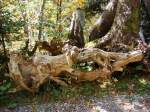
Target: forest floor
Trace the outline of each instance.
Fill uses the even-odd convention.
[[[54,82],[49,82],[45,84],[40,88],[40,92],[36,94],[33,95],[24,91],[19,92],[15,94],[12,94],[4,96],[0,98],[0,112],[150,112],[150,75],[148,74],[140,75],[140,71],[137,75],[123,75],[116,78],[112,78],[112,82],[107,86],[94,82],[72,83],[70,86],[66,87],[59,86],[53,83]]]
[[[74,98],[67,100],[54,102],[50,102],[45,104],[34,104],[23,106],[17,106],[17,107],[12,109],[10,108],[2,108],[1,107],[0,112],[149,112],[150,106],[150,97],[146,96],[132,96],[121,95],[117,96],[107,96],[99,98],[97,97],[84,97]]]

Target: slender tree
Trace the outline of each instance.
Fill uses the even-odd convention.
[[[39,29],[38,40],[40,41],[42,37],[43,30],[43,26],[44,14],[44,10],[46,2],[46,0],[43,0],[40,13],[39,18]]]
[[[5,32],[3,28],[3,26],[4,22],[3,24],[4,20],[2,9],[3,11],[2,1],[0,0],[0,41],[2,45],[4,54],[6,56],[7,55],[6,52],[5,37]]]

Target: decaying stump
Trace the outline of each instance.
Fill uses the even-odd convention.
[[[83,13],[82,9],[78,8],[73,14],[73,17],[71,22],[70,31],[69,36],[68,34],[69,44],[70,44],[74,46],[76,46],[80,48],[83,48],[85,43],[84,42],[83,30],[84,22],[84,18],[85,20],[84,15],[84,11]]]
[[[63,46],[67,43],[65,42],[64,42],[60,39],[54,38],[48,42],[46,41],[40,41],[36,43],[38,43],[38,47],[39,53],[40,51],[42,55],[44,51],[45,54],[45,51],[47,55],[48,54],[54,56],[59,55],[63,53],[62,50]]]
[[[73,47],[70,49],[64,54],[56,56],[43,55],[39,55],[33,56],[30,60],[28,57],[28,59],[17,53],[14,53],[10,54],[10,58],[9,67],[10,77],[22,88],[27,90],[31,92],[36,92],[41,84],[48,80],[52,80],[62,85],[66,85],[65,81],[60,80],[61,73],[64,72],[68,72],[72,78],[76,79],[78,81],[86,81],[101,80],[101,81],[109,79],[111,75],[114,71],[121,71],[125,68],[128,63],[134,62],[141,61],[143,57],[143,53],[139,50],[127,53],[122,53],[106,52],[102,50],[96,48],[84,49],[78,49],[77,47]],[[99,67],[92,71],[87,72],[83,71],[73,68],[73,65],[80,62],[87,62],[89,61],[93,61],[97,63]]]

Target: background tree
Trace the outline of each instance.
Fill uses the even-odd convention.
[[[46,2],[46,0],[43,0],[40,13],[39,18],[39,31],[38,38],[39,42],[41,39],[43,28],[43,22],[44,10]]]
[[[68,36],[70,43],[71,44],[76,46],[80,48],[84,47],[84,43],[85,45],[84,41],[83,30],[85,22],[85,19],[83,10],[79,8],[77,8],[77,9],[73,14],[72,20],[70,28],[70,32]]]

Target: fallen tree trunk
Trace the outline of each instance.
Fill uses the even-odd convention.
[[[82,25],[80,16],[77,15],[81,12],[80,8],[76,13],[75,19],[72,21],[72,25],[71,30],[69,37],[69,41],[73,40],[75,46],[73,47],[68,45],[68,48],[65,48],[66,53],[59,55],[55,56],[43,55],[38,54],[30,58],[26,58],[21,55],[17,53],[11,53],[10,56],[9,68],[10,76],[17,84],[18,86],[31,92],[35,92],[38,91],[39,86],[48,80],[52,80],[56,82],[61,85],[68,85],[62,79],[61,81],[61,76],[63,72],[67,72],[69,76],[78,81],[89,81],[98,80],[103,81],[108,80],[113,72],[118,71],[122,71],[129,63],[141,61],[144,57],[142,48],[142,44],[140,50],[136,50],[134,49],[138,44],[137,40],[140,38],[138,34],[139,30],[139,0],[118,0],[117,10],[113,24],[111,30],[103,38],[98,40],[95,46],[96,48],[89,48],[79,49],[76,47],[84,47],[84,43]],[[82,70],[80,67],[78,69],[77,65],[81,65],[83,63],[87,63],[92,61],[98,66],[93,67],[94,69],[87,71]],[[109,51],[116,51],[127,52],[125,53],[107,52],[97,48],[106,48],[111,50]],[[109,19],[110,18],[104,18]],[[109,46],[109,48],[106,47]]]
[[[35,92],[38,91],[39,86],[41,85],[48,80],[52,80],[56,82],[61,85],[66,85],[65,81],[60,80],[61,74],[63,72],[68,72],[72,78],[77,80],[78,81],[89,81],[98,80],[102,81],[107,80],[110,78],[112,73],[116,71],[123,71],[127,64],[134,62],[140,61],[143,59],[143,55],[142,51],[139,50],[127,53],[122,53],[106,52],[102,50],[96,48],[86,49],[78,49],[77,47],[73,47],[70,49],[64,54],[56,56],[40,55],[33,56],[31,59],[23,57],[23,56],[17,53],[11,53],[10,57],[9,68],[10,77],[15,81],[18,86],[31,92]],[[97,63],[98,67],[91,71],[83,71],[72,67],[78,63],[85,62],[90,62],[88,61],[92,61],[96,63]]]

